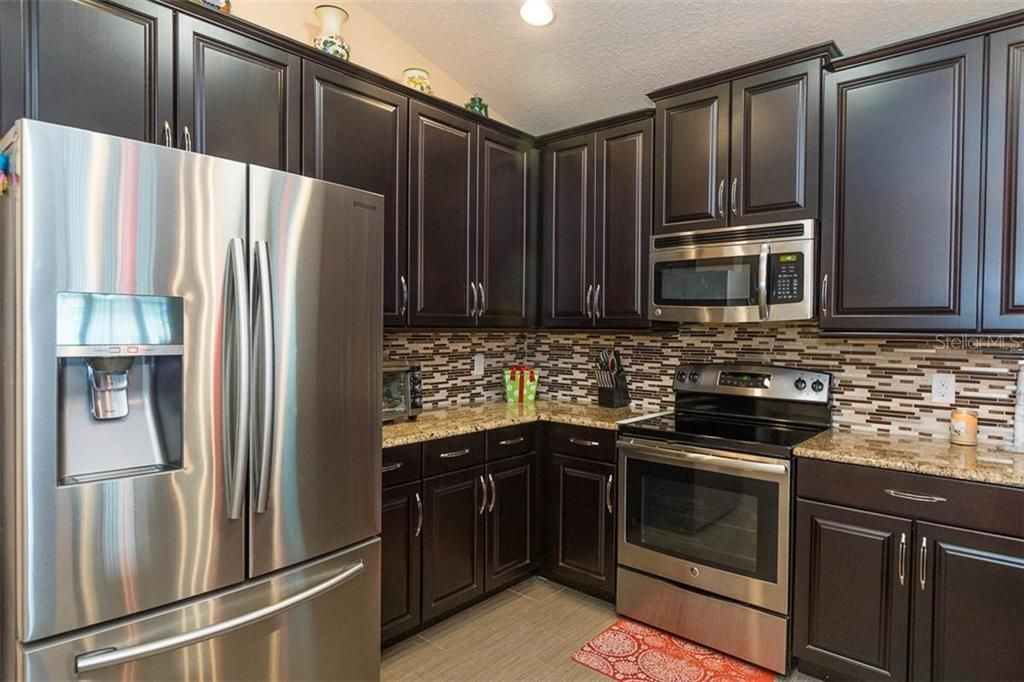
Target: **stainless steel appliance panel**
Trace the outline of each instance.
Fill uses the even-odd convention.
[[[249,571],[254,577],[349,545],[380,533],[382,297],[383,235],[383,198],[378,195],[288,173],[250,166],[250,251],[254,329],[253,376],[253,438],[250,495]]]
[[[74,679],[79,681],[170,680],[182,681],[217,680],[378,680],[379,676],[380,540],[373,540],[316,562],[266,578],[109,627],[98,627],[79,635],[24,648],[19,655],[19,674],[29,681]]]
[[[0,143],[12,155],[13,187],[4,202],[3,250],[12,272],[6,273],[2,296],[5,360],[2,371],[5,442],[3,475],[11,480],[14,493],[5,499],[5,572],[15,586],[15,636],[25,643],[163,605],[236,583],[245,578],[244,518],[230,519],[229,493],[244,461],[244,445],[224,428],[239,417],[225,381],[242,380],[242,374],[222,373],[223,364],[237,365],[242,349],[225,330],[245,317],[226,316],[225,296],[231,258],[243,250],[246,225],[246,168],[242,164],[24,119]],[[177,297],[183,301],[185,322],[181,353],[181,465],[155,473],[60,485],[59,479],[57,292],[76,292]],[[107,438],[105,448],[125,447],[117,438]]]

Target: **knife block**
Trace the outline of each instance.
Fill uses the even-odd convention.
[[[613,386],[609,387],[599,385],[598,390],[598,404],[602,407],[618,408],[628,406],[631,400],[625,373],[611,374]]]

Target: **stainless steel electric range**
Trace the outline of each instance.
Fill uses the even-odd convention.
[[[830,374],[775,366],[710,364],[678,366],[674,376],[675,410],[620,424],[617,607],[619,613],[781,673],[788,672],[788,640],[790,604],[790,543],[792,487],[791,457],[794,446],[830,427]]]

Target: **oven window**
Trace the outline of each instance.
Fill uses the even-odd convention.
[[[383,411],[385,419],[390,415],[401,415],[406,413],[409,407],[407,389],[408,372],[406,370],[394,371],[384,370],[383,375]]]
[[[661,305],[694,306],[749,306],[757,304],[757,288],[758,256],[738,256],[734,257],[680,261],[658,262],[654,263],[654,303]]]
[[[779,485],[774,482],[635,459],[627,459],[626,517],[625,532],[628,543],[695,563],[770,582],[777,581],[778,543]]]

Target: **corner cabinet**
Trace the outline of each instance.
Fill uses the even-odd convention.
[[[985,38],[979,37],[837,70],[825,75],[822,226],[821,233],[821,328],[828,330],[918,330],[977,329],[982,172]]]
[[[595,132],[554,141],[544,146],[544,206],[543,325],[557,328],[647,328],[647,267],[650,231],[653,131],[651,119],[645,116],[639,120],[599,129]]]
[[[663,234],[818,217],[818,166],[821,110],[820,99],[823,60],[828,51],[815,58],[692,89],[677,86],[651,95],[656,101],[656,140],[654,233]]]

